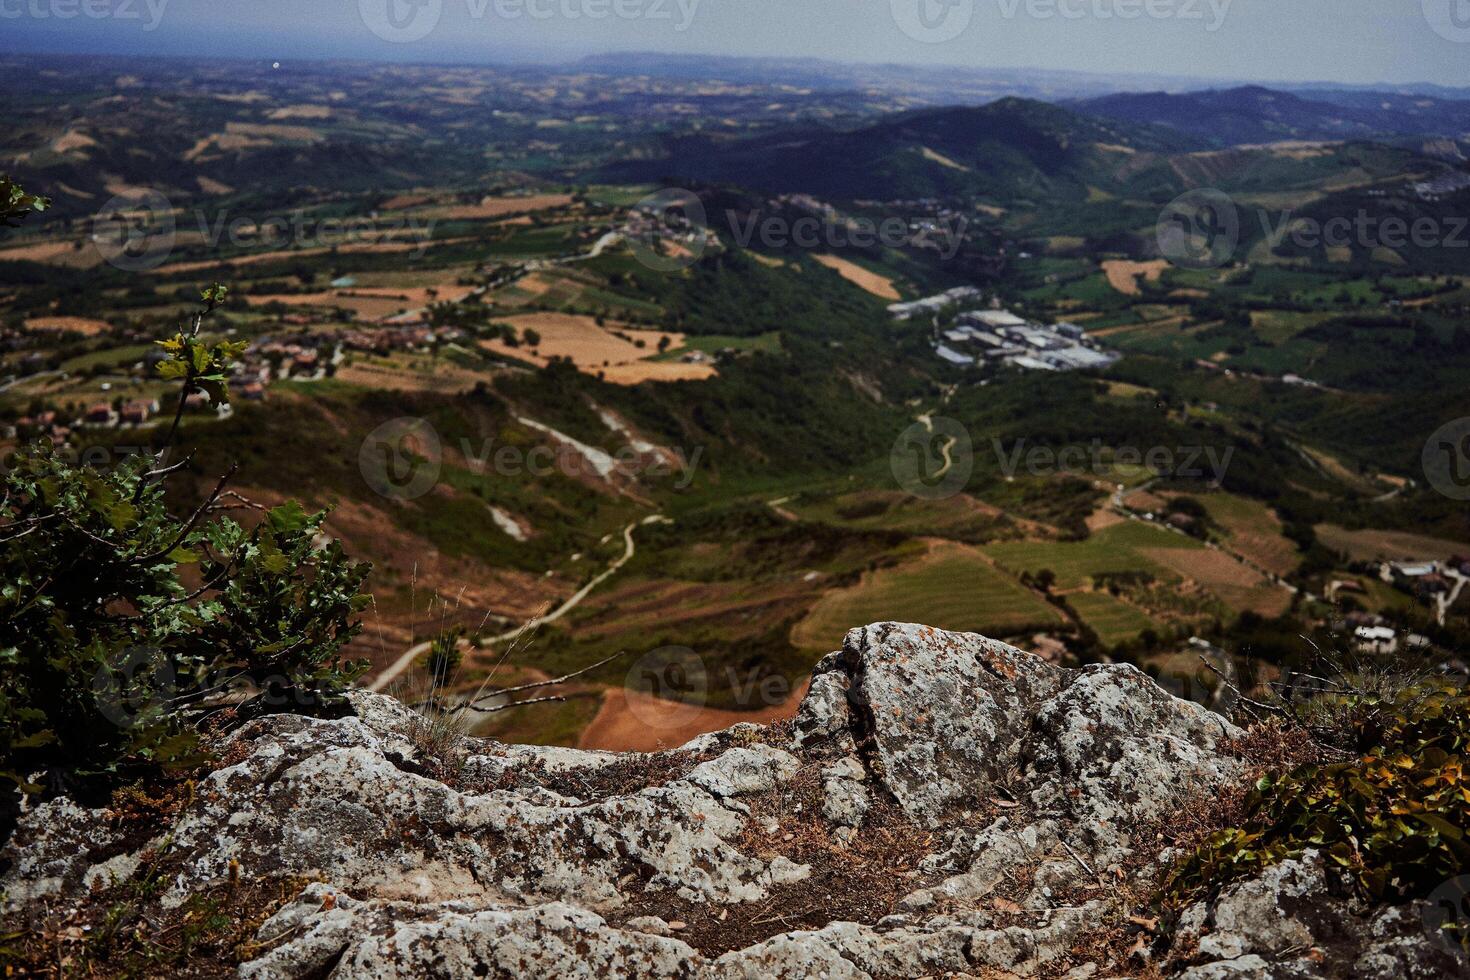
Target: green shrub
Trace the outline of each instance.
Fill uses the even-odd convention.
[[[169,514],[162,486],[139,460],[105,473],[75,466],[47,449],[23,452],[6,476],[0,526],[0,774],[31,791],[27,775],[46,770],[93,774],[180,757],[191,745],[186,722],[222,697],[247,691],[307,707],[326,707],[357,669],[338,660],[339,648],[359,630],[354,616],[366,600],[358,591],[368,568],[348,561],[337,543],[315,547],[324,514],[308,515],[294,502],[272,509],[252,529],[202,506],[186,519]],[[179,578],[184,567],[195,569],[193,589]]]
[[[1412,688],[1389,695],[1364,694],[1352,699],[1367,702],[1344,714],[1368,748],[1361,756],[1332,764],[1305,766],[1287,774],[1262,776],[1250,794],[1243,825],[1215,833],[1178,867],[1165,890],[1164,905],[1176,909],[1308,849],[1315,849],[1366,897],[1376,901],[1399,902],[1423,896],[1470,867],[1470,781],[1465,752],[1470,741],[1470,699],[1462,689]]]
[[[341,704],[341,692],[362,667],[341,661],[340,650],[361,628],[355,616],[369,600],[359,591],[369,567],[346,559],[339,544],[320,537],[324,513],[309,515],[295,502],[256,512],[252,527],[227,517],[223,478],[209,497],[182,516],[171,512],[163,484],[184,465],[162,466],[178,427],[185,396],[204,391],[214,403],[225,402],[227,369],[243,345],[199,340],[201,324],[225,298],[225,288],[216,285],[203,293],[204,306],[188,330],[161,344],[171,357],[160,365],[160,376],[181,381],[180,404],[157,459],[134,457],[108,470],[74,465],[45,444],[18,452],[3,477],[0,499],[0,777],[25,793],[87,785],[87,777],[141,771],[192,758],[196,721],[227,704],[247,713],[279,709],[324,710]]]

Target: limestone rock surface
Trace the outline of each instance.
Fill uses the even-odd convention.
[[[253,720],[231,734],[187,803],[143,838],[116,832],[112,814],[58,798],[29,811],[0,854],[5,920],[34,921],[133,874],[143,853],[163,854],[169,872],[159,900],[166,909],[233,879],[309,881],[263,919],[240,977],[283,980],[323,977],[783,977],[1094,976],[1091,941],[1128,920],[1118,876],[1160,873],[1137,829],[1239,779],[1243,766],[1225,747],[1239,732],[1216,713],[1172,697],[1130,665],[1066,670],[990,638],[885,622],[851,631],[841,651],[821,661],[795,721],[768,727],[742,725],[651,756],[509,745],[471,739],[451,779],[416,747],[414,714],[390,698],[354,692],[354,717],[326,720],[280,715]],[[1188,910],[1179,930],[1193,951],[1170,968],[1184,977],[1433,976],[1456,966],[1452,956],[1429,940],[1414,909],[1362,909],[1335,898],[1321,861],[1309,853]]]

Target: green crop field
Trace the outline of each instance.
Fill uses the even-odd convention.
[[[1109,646],[1133,639],[1146,629],[1157,629],[1158,624],[1146,614],[1106,592],[1073,593],[1067,597],[1070,605],[1097,634],[1103,644]]]
[[[868,575],[856,586],[830,593],[822,598],[792,631],[792,642],[797,647],[814,650],[836,650],[848,628],[888,620],[918,622],[944,629],[979,632],[996,637],[1061,622],[1061,614],[1033,593],[987,563],[971,549],[951,546],[938,548],[919,561]]]
[[[1163,579],[1173,579],[1174,575],[1140,553],[1140,549],[1166,548],[1197,549],[1203,547],[1197,541],[1139,522],[1132,521],[1107,528],[1080,542],[1001,542],[986,546],[984,551],[1004,566],[1018,573],[1025,571],[1035,573],[1048,568],[1056,574],[1056,588],[1069,589],[1085,586],[1091,577],[1102,573],[1146,570]]]

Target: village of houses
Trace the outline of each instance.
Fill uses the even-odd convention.
[[[231,392],[244,401],[264,401],[271,384],[280,380],[313,381],[331,376],[350,350],[384,356],[396,352],[422,352],[463,337],[460,327],[430,325],[427,310],[415,310],[388,316],[372,324],[316,333],[309,329],[326,321],[324,317],[298,313],[281,316],[280,325],[290,332],[266,334],[254,339],[243,357],[232,366]],[[157,398],[115,397],[88,405],[72,417],[53,408],[33,413],[0,427],[0,439],[26,441],[45,438],[58,447],[67,444],[79,430],[150,426],[161,412],[173,412],[174,405],[161,405]],[[130,367],[127,375],[100,382],[103,394],[124,390],[152,377],[157,363],[167,356],[160,350],[152,351]],[[231,404],[212,405],[204,392],[194,391],[185,396],[184,409],[187,413],[212,413],[223,419],[232,413]],[[59,380],[67,381],[65,373],[58,373]]]

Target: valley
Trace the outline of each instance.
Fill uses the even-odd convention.
[[[1425,143],[1465,144],[1464,102],[1447,100],[1429,123],[1292,95],[1283,118],[1246,128],[1223,94],[1047,102],[1011,95],[960,107],[913,106],[889,89],[527,70],[306,64],[287,71],[92,61],[57,67],[6,55],[0,79],[36,74],[0,147],[4,167],[55,207],[0,240],[0,421],[7,449],[38,439],[105,468],[156,443],[174,412],[154,352],[216,280],[231,287],[212,334],[247,343],[228,407],[185,405],[181,505],[239,462],[233,488],[256,505],[300,497],[352,555],[374,562],[364,632],[349,652],[370,662],[369,684],[413,701],[427,682],[420,658],[438,636],[463,631],[455,692],[582,673],[555,690],[565,699],[485,716],[478,732],[529,743],[653,749],[740,719],[770,721],[793,709],[812,666],[854,625],[891,618],[1004,638],[1059,663],[1132,662],[1201,699],[1218,683],[1193,663],[1191,638],[1224,647],[1246,687],[1310,654],[1302,637],[1352,650],[1365,627],[1460,657],[1470,636],[1470,610],[1455,584],[1470,568],[1470,514],[1425,473],[1424,451],[1442,425],[1470,412],[1470,248],[1453,245],[1470,197],[1463,160]],[[942,358],[1004,312],[1041,344],[1065,323],[1070,351],[1107,352],[1060,370],[1044,356]],[[1176,201],[1205,190],[1226,196],[1236,220],[1224,257],[1202,225],[1207,261],[1160,233]],[[1333,220],[1369,215],[1343,245],[1325,233]],[[889,309],[953,290],[960,296],[899,317]]]

